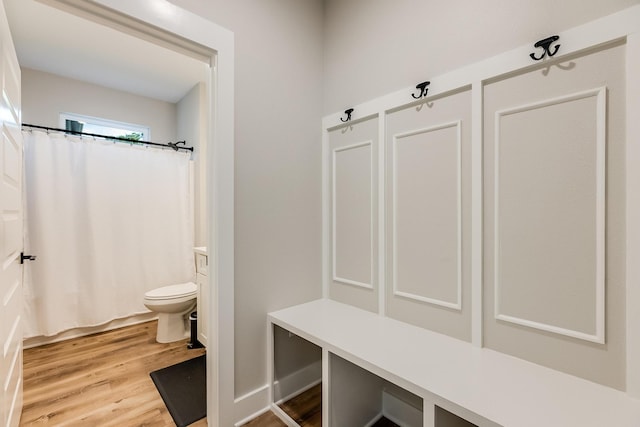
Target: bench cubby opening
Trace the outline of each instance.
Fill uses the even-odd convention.
[[[321,388],[322,376],[322,348],[276,325],[273,325],[273,386],[272,403],[278,407],[295,421],[300,422],[300,418],[309,418],[316,417],[320,419],[322,411],[322,404],[321,393],[316,391]],[[290,409],[294,406],[294,412]]]
[[[329,361],[329,409],[330,425],[334,427],[363,426],[375,426],[383,417],[399,426],[408,427],[423,427],[423,399],[412,393],[334,354],[330,354]]]
[[[470,422],[459,416],[440,407],[436,405],[435,410],[434,423],[435,427],[478,427],[477,425]]]

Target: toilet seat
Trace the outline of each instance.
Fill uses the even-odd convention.
[[[152,300],[168,300],[182,298],[196,295],[197,291],[197,287],[195,283],[191,282],[186,283],[170,285],[151,290],[145,293],[145,299]]]

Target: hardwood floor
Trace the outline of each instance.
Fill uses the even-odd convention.
[[[322,412],[321,408],[322,388],[322,384],[319,384],[278,406],[302,427],[322,427]],[[288,426],[270,411],[246,423],[241,427],[285,427]]]
[[[93,335],[24,350],[24,406],[20,426],[48,425],[53,426],[153,426],[161,427],[175,425],[149,375],[153,371],[206,353],[204,349],[187,350],[187,340],[162,345],[155,341],[156,325],[154,321]],[[199,427],[206,427],[206,418],[191,425]]]
[[[322,407],[322,384],[319,384],[278,406],[302,427],[322,427]],[[243,425],[243,427],[286,427],[287,425],[271,412],[268,412]],[[400,427],[386,418],[382,417],[371,427]]]
[[[247,423],[242,425],[242,427],[287,427],[287,425],[271,411],[269,411],[252,420]]]
[[[205,354],[205,349],[187,350],[187,340],[162,345],[155,341],[157,323],[153,321],[97,334],[24,350],[24,404],[20,426],[127,427],[169,427],[176,426],[149,375],[152,371]],[[321,427],[321,384],[282,404],[281,408],[300,423],[301,427]],[[270,411],[244,425],[246,427],[287,427],[284,423]],[[207,427],[206,418],[193,423],[191,427]],[[375,424],[380,427],[395,424]]]
[[[279,405],[281,409],[302,427],[322,427],[322,384],[320,383],[295,397]]]

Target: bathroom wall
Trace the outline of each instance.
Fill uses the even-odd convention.
[[[205,117],[206,109],[206,87],[204,83],[198,83],[176,104],[177,114],[177,139],[185,140],[187,144],[194,147],[193,157],[194,163],[194,242],[195,246],[207,246],[207,241],[206,237],[207,229],[206,180],[206,121]]]
[[[351,106],[421,82],[435,76],[538,40],[567,29],[640,3],[640,0],[567,0],[560,2],[552,0],[485,0],[481,1],[453,0],[445,2],[432,2],[408,0],[325,0],[324,41],[324,114],[342,111]]]
[[[140,96],[32,69],[22,68],[23,123],[60,128],[59,117],[60,112],[74,113],[149,126],[151,130],[151,141],[163,143],[176,140],[176,105],[171,103]]]
[[[210,0],[171,0],[176,4],[234,32],[235,42],[235,396],[239,398],[266,385],[266,313],[321,297],[321,170],[322,34],[323,4],[321,0]]]
[[[23,122],[38,125],[60,128],[59,117],[60,112],[68,112],[149,126],[151,130],[151,140],[160,143],[179,140],[185,140],[189,146],[194,146],[194,171],[195,245],[200,246],[206,244],[206,201],[204,193],[200,191],[204,184],[206,171],[202,166],[200,160],[206,158],[206,148],[202,143],[205,139],[205,133],[203,115],[206,110],[203,105],[206,101],[204,84],[197,84],[176,104],[128,93],[32,69],[22,68],[23,88]]]
[[[175,141],[177,137],[190,141],[196,138],[196,133],[186,133],[192,125],[185,120],[181,120],[181,129],[177,130],[178,104],[183,112],[187,110],[189,103],[193,103],[195,87],[180,103],[175,104],[108,88],[28,68],[22,68],[22,113],[23,123],[60,128],[59,113],[64,112],[74,113],[149,126],[151,130],[151,140],[157,142]],[[24,348],[32,347],[127,325],[130,320],[120,319],[92,328],[83,328],[73,329],[59,334],[53,338],[45,337],[36,337],[25,340]],[[152,313],[136,317],[136,322],[154,318],[155,314]]]

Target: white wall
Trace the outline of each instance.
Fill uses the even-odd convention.
[[[176,104],[177,114],[177,139],[186,141],[186,145],[194,147],[193,157],[194,163],[194,242],[195,246],[207,246],[206,234],[208,227],[207,221],[206,196],[206,120],[205,116],[206,110],[206,87],[204,83],[198,83]]]
[[[265,384],[266,312],[319,297],[321,293],[321,116],[410,85],[455,68],[545,37],[555,32],[635,4],[637,0],[510,1],[486,0],[480,3],[461,0],[439,4],[406,0],[390,2],[385,0],[255,0],[227,1],[171,0],[176,4],[233,31],[236,45],[236,83],[235,270],[235,395],[239,397]]]
[[[342,111],[346,107],[378,97],[460,67],[524,45],[532,46],[535,41],[639,3],[625,0],[601,2],[591,0],[576,2],[526,1],[502,2],[487,0],[480,2],[455,1],[436,5],[402,0],[395,2],[349,0],[327,0],[325,14],[325,87],[324,109],[327,114]],[[607,249],[611,259],[607,261],[607,303],[615,302],[616,306],[612,311],[607,305],[607,328],[614,330],[607,332],[607,344],[597,350],[611,358],[607,361],[589,362],[582,352],[578,357],[567,351],[554,351],[548,343],[535,345],[536,351],[546,357],[550,354],[558,355],[554,364],[531,357],[534,352],[526,351],[519,353],[492,345],[487,326],[483,336],[487,347],[523,358],[620,389],[625,388],[625,345],[632,347],[633,342],[624,343],[624,267],[618,262],[625,259],[624,252],[614,253],[622,247],[607,243]],[[614,164],[607,176],[608,222],[615,214],[624,214],[624,176],[616,176],[625,168]],[[616,218],[606,227],[608,238],[622,232],[614,240],[625,243],[624,219]],[[624,161],[625,155],[615,150],[607,149],[607,161]],[[624,138],[607,136],[607,141],[624,150]],[[494,310],[486,309],[485,326],[491,321],[495,323]],[[493,116],[485,111],[485,130],[491,128]],[[507,338],[503,341],[522,351],[521,342]],[[601,77],[597,81],[606,81],[611,93],[616,93],[615,86]],[[483,102],[487,103],[488,93],[486,85],[483,89]],[[624,76],[609,79],[624,85]],[[617,111],[610,97],[606,108]],[[624,129],[624,124],[610,128],[616,131]],[[607,124],[612,119],[613,114],[608,112]],[[625,70],[619,61],[616,70]],[[595,66],[599,73],[607,67]],[[484,141],[492,141],[485,132]],[[493,301],[488,293],[484,301]],[[604,374],[598,379],[595,374]],[[582,64],[576,67],[583,70]]]
[[[74,113],[148,126],[151,130],[151,141],[162,143],[176,140],[176,105],[171,103],[140,96],[31,69],[22,68],[23,123],[60,128],[59,117],[60,112]]]
[[[324,91],[323,113],[327,114],[342,111],[348,107],[423,81],[457,68],[541,39],[558,32],[612,13],[640,2],[639,0],[484,0],[480,1],[458,0],[439,2],[408,0],[325,0]]]
[[[235,318],[235,396],[239,397],[266,384],[266,312],[321,297],[321,171],[322,27],[323,12],[321,0],[213,0],[205,2],[198,0],[171,0],[176,4],[233,31],[235,36]]]

